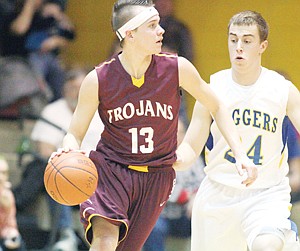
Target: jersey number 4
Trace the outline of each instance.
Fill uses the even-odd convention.
[[[248,158],[252,160],[255,165],[262,165],[262,161],[263,157],[261,153],[261,149],[262,137],[263,136],[259,135],[254,142],[250,148],[247,153]],[[229,162],[234,163],[236,162],[235,158],[234,158],[231,150],[228,150],[225,154],[224,158],[229,161]]]
[[[129,132],[132,136],[132,153],[138,153],[138,151],[142,152],[143,153],[152,153],[154,149],[154,144],[153,139],[154,131],[152,127],[145,127],[138,130],[138,128],[133,128],[129,129]],[[141,139],[143,137],[144,138],[143,142],[139,142],[139,139]],[[138,138],[140,137],[138,136],[142,136],[142,137]]]

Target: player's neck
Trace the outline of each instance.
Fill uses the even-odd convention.
[[[124,69],[133,77],[137,79],[139,79],[144,75],[150,64],[152,59],[152,56],[150,55],[146,55],[148,56],[134,54],[126,52],[123,51],[119,56],[120,61]]]
[[[262,68],[260,64],[259,66],[254,68],[254,69],[249,68],[241,69],[232,68],[232,77],[235,82],[241,85],[245,86],[249,86],[255,84],[259,77],[261,73]]]

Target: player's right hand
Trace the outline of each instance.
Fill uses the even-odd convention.
[[[65,148],[58,148],[57,151],[53,152],[49,158],[48,160],[48,164],[54,157],[58,156],[57,157],[64,153],[67,153],[72,151],[73,152],[78,152],[83,154],[87,156],[88,158],[88,152],[87,152],[83,150],[77,150],[71,149],[67,147],[63,147]]]
[[[246,177],[242,182],[242,184],[246,185],[246,187],[247,187],[254,183],[254,182],[257,178],[258,174],[258,170],[256,165],[250,160],[246,154],[243,154],[239,157],[235,157],[236,161],[235,165],[237,170],[240,175],[240,176],[244,176],[246,172]]]

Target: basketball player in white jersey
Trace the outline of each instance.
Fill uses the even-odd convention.
[[[229,147],[206,108],[198,102],[195,106],[191,123],[183,143],[177,150],[178,160],[174,167],[179,169],[184,167],[191,160],[192,156],[198,156],[210,134],[206,147],[206,165],[205,170],[206,176],[200,187],[195,200],[192,219],[192,251],[298,251],[300,248],[295,226],[289,219],[290,213],[290,189],[288,177],[287,150],[283,122],[286,115],[290,118],[296,128],[300,133],[300,97],[299,92],[293,84],[277,73],[261,66],[261,57],[268,45],[268,26],[261,14],[251,11],[246,11],[234,15],[229,22],[228,31],[228,46],[231,63],[231,69],[220,71],[211,76],[211,88],[228,107],[237,126],[247,155],[258,167],[258,179],[250,186],[245,186],[242,182],[245,177],[238,175],[234,166],[235,160]],[[186,150],[190,145],[195,153],[186,154]]]

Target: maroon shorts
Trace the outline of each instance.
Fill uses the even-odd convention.
[[[94,162],[97,167],[99,176],[97,189],[90,199],[82,203],[80,207],[81,220],[84,226],[86,239],[91,244],[93,236],[91,225],[91,219],[94,217],[102,217],[114,224],[120,226],[118,251],[124,251],[141,250],[144,243],[146,241],[169,197],[175,184],[175,172],[172,166],[158,167],[148,167],[147,172],[132,170],[128,166],[113,162],[104,159],[101,153],[92,150],[90,157]]]

